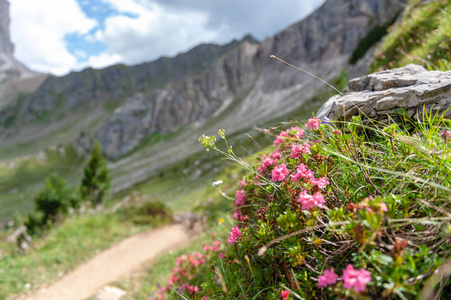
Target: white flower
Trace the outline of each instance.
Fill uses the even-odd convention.
[[[214,181],[212,184],[213,187],[217,187],[224,182],[221,180],[216,180],[218,181]]]

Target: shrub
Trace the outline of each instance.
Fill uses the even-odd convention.
[[[78,203],[76,198],[74,197],[73,192],[67,185],[66,181],[60,177],[54,172],[45,179],[45,184],[43,189],[35,198],[36,213],[28,215],[28,219],[23,223],[27,227],[27,231],[31,234],[35,234],[44,227],[56,221],[68,212],[69,208],[76,207]]]
[[[94,144],[92,152],[89,160],[87,165],[84,170],[84,176],[81,182],[80,189],[81,197],[85,200],[91,201],[94,206],[101,204],[105,195],[109,189],[111,182],[107,166],[107,163],[103,156],[102,151],[100,144],[96,141]]]
[[[304,126],[297,124],[279,133],[274,142],[275,149],[261,156],[258,164],[252,167],[235,155],[229,145],[225,151],[216,147],[216,138],[203,136],[200,140],[206,148],[222,152],[228,159],[240,162],[250,172],[243,180],[235,196],[232,227],[229,234],[222,238],[228,242],[222,259],[213,254],[204,258],[208,273],[202,276],[195,272],[189,277],[179,281],[171,281],[157,293],[156,299],[166,293],[173,296],[185,290],[186,298],[197,299],[229,299],[250,298],[273,299],[352,298],[363,299],[367,297],[374,299],[390,297],[405,299],[418,297],[431,298],[435,289],[439,292],[448,285],[449,269],[451,226],[451,205],[449,201],[451,190],[451,154],[449,148],[449,122],[436,115],[425,115],[410,131],[397,124],[386,125],[380,124],[365,125],[358,116],[350,122],[330,124],[312,117]],[[190,291],[188,286],[198,287],[197,294]],[[225,140],[224,130],[218,133]]]
[[[146,202],[139,205],[135,205],[124,207],[118,210],[118,214],[125,220],[129,220],[136,224],[146,224],[154,226],[170,223],[172,220],[172,212],[163,203],[157,202]]]
[[[46,223],[49,221],[54,222],[58,215],[67,213],[69,207],[73,207],[76,202],[72,196],[72,191],[67,185],[66,181],[60,177],[54,172],[45,179],[45,186],[44,188],[35,199],[36,210],[43,213],[43,222]]]

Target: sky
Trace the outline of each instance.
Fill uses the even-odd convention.
[[[15,46],[15,57],[31,69],[37,71],[61,76],[73,71],[78,71],[88,67],[102,68],[119,63],[131,65],[154,60],[162,56],[173,56],[186,51],[202,43],[224,44],[234,39],[240,39],[248,32],[261,41],[305,17],[322,4],[325,0],[283,0],[273,1],[251,0],[38,0],[9,0],[11,21],[10,30],[11,39]]]

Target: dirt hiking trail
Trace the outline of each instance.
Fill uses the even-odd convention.
[[[179,224],[175,224],[148,231],[125,239],[87,261],[52,284],[39,290],[31,295],[23,296],[18,299],[35,300],[83,300],[92,296],[107,284],[121,279],[139,269],[143,263],[156,257],[172,249],[176,249],[188,244],[192,237],[187,231],[185,226]]]

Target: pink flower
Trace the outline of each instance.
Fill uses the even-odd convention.
[[[381,209],[383,212],[387,212],[388,210],[388,209],[387,205],[383,202],[381,204]]]
[[[226,258],[225,257],[225,253],[223,252],[222,252],[219,254],[219,258],[222,259]]]
[[[285,164],[281,164],[283,165],[274,168],[272,172],[272,181],[276,182],[277,181],[283,181],[289,173],[289,172]]]
[[[325,270],[323,274],[318,277],[318,287],[326,287],[326,286],[331,284],[335,284],[338,278],[338,275],[334,272],[334,268],[329,269],[331,270]]]
[[[245,177],[243,177],[241,182],[240,186],[243,190],[245,187],[246,181]]]
[[[305,178],[309,180],[314,179],[314,174],[311,170],[307,169],[305,165],[302,162],[297,168],[297,170],[295,174],[293,175],[291,175],[292,181],[295,182],[299,180],[301,178]]]
[[[237,240],[241,238],[241,232],[238,226],[233,226],[230,231],[230,235],[228,240],[228,244],[238,243],[237,242]]]
[[[307,143],[304,143],[304,145],[298,144],[292,145],[292,149],[290,154],[290,158],[294,159],[295,158],[299,158],[304,154],[310,153],[309,147],[311,146]]]
[[[309,122],[305,124],[305,127],[308,127],[313,130],[317,130],[319,127],[321,123],[321,120],[315,117],[313,118],[311,118],[307,121]]]
[[[237,190],[236,192],[236,196],[235,207],[237,207],[244,206],[245,202],[245,191],[243,190]]]
[[[196,286],[188,286],[189,293],[193,294],[197,294],[199,291],[198,287]]]
[[[279,135],[274,142],[274,146],[278,146],[281,143],[285,142],[286,139],[284,138],[288,137],[288,131],[282,131]]]
[[[277,160],[282,158],[282,156],[280,152],[276,150],[277,151],[273,151],[271,156],[273,160],[277,161]]]
[[[261,174],[262,173],[266,170],[266,168],[275,164],[275,162],[274,160],[270,158],[265,155],[263,159],[263,161],[261,165],[259,166],[258,170]]]
[[[362,292],[366,289],[366,284],[370,282],[372,280],[370,272],[362,268],[359,269],[361,270],[356,270],[350,263],[343,272],[343,274],[341,278],[344,282],[344,283],[343,287],[347,289],[354,289],[354,291],[358,292]]]
[[[241,211],[239,209],[235,208],[233,214],[234,221],[235,220],[239,220],[242,215]]]
[[[340,130],[336,129],[335,129],[333,133],[334,135],[341,136],[342,134],[342,132]]]
[[[304,191],[300,193],[299,198],[297,201],[302,205],[301,208],[305,210],[308,210],[312,208],[317,207],[322,208],[324,203],[326,202],[320,192],[318,192],[314,195],[309,195],[305,189]]]
[[[302,129],[298,127],[293,127],[289,130],[292,132],[295,132],[295,136],[297,139],[301,139],[303,137],[304,133],[304,129]]]
[[[288,290],[285,290],[281,291],[281,299],[284,300],[288,300],[289,295],[289,291]]]
[[[318,179],[312,179],[311,182],[313,186],[317,185],[319,189],[324,189],[329,183],[329,181],[327,177],[322,177]]]

